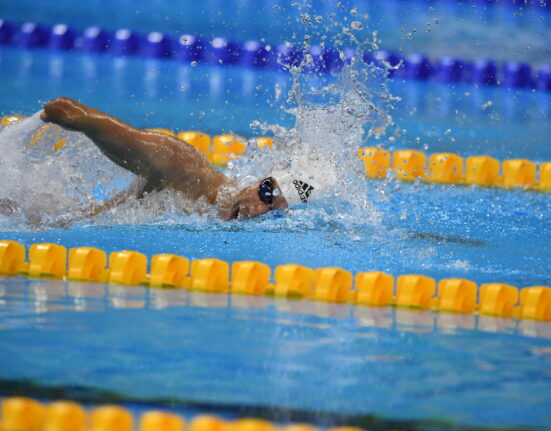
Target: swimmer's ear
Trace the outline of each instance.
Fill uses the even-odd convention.
[[[221,210],[219,214],[222,219],[222,220],[227,221],[235,219],[238,217],[240,210],[240,204],[236,202],[230,210]]]

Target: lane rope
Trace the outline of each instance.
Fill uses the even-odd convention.
[[[246,418],[230,421],[211,415],[197,415],[189,422],[182,416],[166,410],[148,410],[141,414],[138,421],[129,409],[114,404],[99,406],[89,409],[74,401],[56,401],[45,404],[26,397],[7,397],[2,400],[1,406],[0,431],[32,431],[45,430],[68,431],[173,431],[223,431],[229,429],[241,431],[319,431],[317,427],[301,424],[288,425],[282,428],[271,422],[263,419]],[[364,431],[359,427],[334,427],[329,431]]]
[[[193,64],[203,63],[214,65],[238,65],[255,68],[269,68],[283,70],[300,65],[305,54],[309,54],[313,61],[308,71],[321,74],[338,72],[344,65],[341,55],[335,48],[313,45],[306,53],[297,45],[287,44],[269,44],[256,40],[242,42],[217,36],[208,42],[195,34],[171,35],[153,31],[145,35],[130,29],[107,30],[96,26],[89,27],[81,31],[65,24],[49,26],[34,22],[15,23],[0,18],[0,44],[30,48],[48,48],[54,51],[74,51],[88,53],[106,53],[121,56],[142,56],[150,58],[166,59],[170,58]],[[381,65],[388,64],[398,68],[388,70],[389,76],[402,79],[433,80],[452,84],[461,82],[479,85],[534,89],[551,92],[551,63],[540,65],[537,69],[529,64],[513,60],[501,63],[483,58],[470,61],[452,56],[442,56],[434,60],[421,53],[413,53],[404,56],[392,51],[380,50],[362,54],[363,62]],[[345,61],[349,62],[359,54],[352,48],[347,48],[341,53]]]
[[[397,179],[408,182],[419,180],[429,183],[479,186],[542,192],[551,192],[551,162],[538,163],[524,159],[512,159],[501,162],[493,157],[481,155],[464,158],[454,153],[440,153],[428,155],[416,150],[399,150],[392,153],[384,148],[374,147],[363,147],[358,150],[358,157],[363,161],[366,178],[381,179],[392,176]],[[252,145],[268,150],[274,146],[274,140],[270,137],[256,137],[248,139],[235,134],[210,135],[200,131],[182,131],[178,133],[164,128],[153,128],[148,130],[177,137],[193,146],[207,158],[212,165],[219,167],[226,167],[230,161],[238,159],[246,152],[248,146]],[[32,137],[29,145],[34,145],[47,136],[47,124]],[[20,115],[9,115],[0,118],[0,124],[8,126],[22,119]],[[67,144],[65,139],[54,140],[53,149],[58,151]]]
[[[504,283],[487,283],[479,286],[469,279],[454,278],[438,280],[421,274],[406,274],[395,277],[380,271],[359,272],[355,274],[340,268],[333,267],[314,269],[294,264],[279,265],[274,270],[264,263],[253,261],[239,261],[232,264],[216,258],[197,259],[190,262],[187,258],[172,254],[162,254],[151,256],[148,273],[148,256],[136,251],[114,251],[108,255],[105,251],[91,247],[79,247],[68,250],[62,245],[47,243],[32,244],[29,248],[27,261],[27,249],[17,241],[0,240],[0,274],[9,276],[22,275],[32,278],[46,278],[137,286],[180,288],[207,293],[223,293],[298,299],[330,303],[349,303],[357,306],[378,307],[395,307],[428,311],[495,316],[512,318],[551,321],[551,286],[528,286],[521,289]]]

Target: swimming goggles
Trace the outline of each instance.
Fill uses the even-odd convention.
[[[259,199],[263,202],[269,205],[273,204],[275,186],[274,185],[274,181],[272,177],[266,177],[260,184],[258,190]]]

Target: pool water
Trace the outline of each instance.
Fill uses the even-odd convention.
[[[211,410],[225,415],[253,414],[281,421],[310,421],[323,424],[354,423],[369,426],[372,414],[383,420],[414,421],[409,426],[431,421],[477,425],[546,425],[550,418],[546,403],[549,383],[550,339],[529,337],[517,334],[509,319],[479,318],[476,331],[474,316],[435,315],[425,312],[331,305],[253,297],[192,293],[182,290],[166,290],[55,281],[27,281],[8,279],[2,285],[3,292],[0,387],[13,390],[33,382],[44,393],[70,394],[84,400],[97,400],[98,394],[112,400],[166,405],[191,410]],[[549,324],[540,326],[539,334],[550,336]],[[533,322],[522,322],[528,334]]]
[[[255,121],[291,127],[295,118],[281,109],[285,106],[285,97],[276,97],[276,83],[283,95],[291,88],[290,74],[267,69],[251,69],[238,66],[219,67],[200,64],[194,67],[177,61],[57,52],[45,50],[24,50],[7,46],[0,51],[0,77],[12,85],[0,86],[0,112],[4,115],[19,113],[28,115],[40,109],[43,103],[62,94],[80,100],[119,117],[138,127],[162,127],[174,130],[199,129],[210,134],[235,133],[248,137],[260,134],[249,126]],[[525,89],[505,89],[464,84],[447,84],[397,79],[389,84],[392,94],[400,98],[392,115],[402,131],[402,138],[392,142],[388,140],[377,142],[392,150],[411,148],[426,152],[455,152],[465,157],[478,154],[485,154],[501,160],[509,158],[524,158],[536,161],[548,161],[551,157],[547,138],[550,133],[551,93]]]
[[[322,425],[354,424],[377,429],[450,429],[460,427],[549,427],[550,376],[551,323],[392,309],[383,309],[252,297],[202,294],[189,291],[17,278],[0,279],[0,395],[22,394],[39,397],[171,407],[188,413],[209,412],[231,416],[259,416],[283,422],[304,421]],[[360,211],[350,195],[323,199],[311,205],[242,222],[221,223],[215,217],[155,209],[163,196],[142,204],[134,203],[91,219],[79,219],[63,228],[53,223],[38,226],[23,216],[0,216],[1,238],[23,243],[54,242],[68,247],[93,246],[108,252],[127,249],[147,254],[174,253],[190,258],[216,257],[226,261],[257,260],[273,267],[291,262],[314,268],[333,266],[356,272],[376,270],[396,275],[418,273],[439,279],[457,277],[481,283],[502,282],[517,286],[551,285],[551,200],[548,194],[525,191],[370,180],[357,176],[365,187],[367,207]],[[296,118],[283,108],[292,81],[288,73],[274,70],[187,64],[175,61],[0,46],[0,84],[0,114],[34,114],[47,100],[61,95],[78,99],[142,128],[197,129],[212,134],[230,132],[249,137],[263,133],[249,126],[256,121],[292,128]],[[464,157],[482,154],[500,159],[523,158],[538,162],[551,161],[550,92],[397,80],[389,83],[392,94],[401,98],[391,113],[399,133],[364,143],[394,150],[410,148],[429,153],[454,152]],[[540,65],[549,55],[540,35],[547,32],[548,11],[528,8],[520,13],[503,5],[412,2],[358,2],[359,12],[371,14],[370,29],[379,28],[387,48],[415,51],[422,47],[432,55],[447,54],[514,58]],[[114,16],[112,26],[194,33],[210,37],[224,32],[242,40],[261,37],[278,42],[307,32],[296,20],[301,11],[284,0],[256,12],[248,1],[206,2],[189,20],[188,8],[161,1],[122,2],[58,3],[51,15],[23,0],[5,6],[5,17],[20,22],[33,19],[48,24],[66,20],[79,29]],[[52,154],[52,177],[20,200],[39,200],[41,189],[60,184]],[[430,19],[432,28],[410,39],[398,28],[419,27]],[[106,159],[99,158],[101,172],[120,175]],[[327,15],[330,2],[319,2],[312,10]],[[459,22],[464,22],[461,43],[456,43]],[[360,161],[353,162],[350,171],[362,170]]]
[[[3,3],[2,18],[23,21],[36,21],[46,25],[68,23],[81,30],[91,25],[103,26],[108,29],[129,28],[141,32],[160,31],[173,35],[188,33],[210,38],[218,36],[230,36],[238,40],[263,39],[269,43],[280,43],[284,41],[300,41],[304,35],[312,32],[312,27],[298,23],[303,13],[325,17],[326,24],[330,14],[335,14],[337,24],[354,18],[348,12],[356,9],[356,17],[368,16],[369,27],[365,26],[362,36],[368,36],[373,30],[377,31],[386,49],[408,52],[422,51],[433,57],[441,55],[455,55],[461,58],[472,59],[476,56],[502,60],[514,59],[534,64],[548,63],[551,52],[544,36],[549,28],[551,16],[548,8],[532,7],[511,7],[510,1],[494,2],[479,1],[417,0],[384,1],[322,0],[305,1],[277,0],[266,2],[255,2],[248,0],[207,0],[198,5],[194,0],[183,0],[176,3],[163,0],[145,0],[130,2],[123,0],[110,1],[108,6],[101,0],[88,1],[77,4],[68,0],[59,0],[53,5],[37,4],[31,0]],[[338,26],[332,31],[339,32]]]

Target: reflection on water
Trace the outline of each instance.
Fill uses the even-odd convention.
[[[283,313],[286,317],[277,319],[278,324],[296,325],[299,321],[293,319],[293,315],[308,315],[335,320],[345,320],[364,328],[377,328],[426,333],[461,334],[463,330],[525,335],[532,337],[551,338],[551,323],[517,319],[424,311],[387,307],[369,307],[301,300],[292,300],[262,296],[233,295],[196,292],[183,289],[132,287],[83,282],[68,282],[57,280],[33,280],[17,277],[3,277],[0,281],[0,290],[2,301],[0,312],[10,318],[10,310],[28,309],[36,313],[46,313],[50,311],[104,311],[110,309],[163,309],[171,307],[193,307],[219,309],[224,308],[255,312],[272,312]],[[248,315],[247,319],[257,319]]]
[[[384,417],[438,419],[445,410],[447,420],[473,423],[544,424],[548,403],[545,365],[551,346],[551,323],[401,309],[368,307],[263,297],[192,292],[182,289],[159,289],[49,280],[31,280],[16,277],[3,279],[0,284],[3,295],[0,304],[0,379],[36,381],[45,386],[78,387],[128,394],[143,399],[168,398],[183,401],[305,409],[314,414],[378,414]],[[540,393],[540,402],[527,403],[533,393]],[[522,414],[512,408],[523,407]]]

